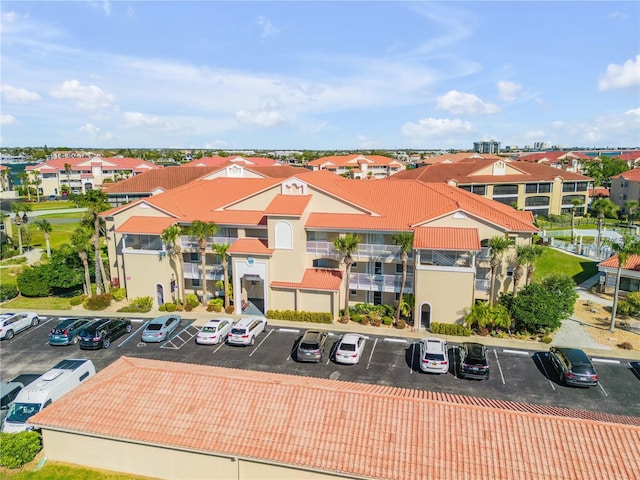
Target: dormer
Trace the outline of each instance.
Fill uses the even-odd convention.
[[[226,177],[233,178],[243,178],[244,176],[244,167],[241,165],[235,164],[226,167]]]
[[[307,195],[308,185],[304,182],[295,178],[291,178],[281,183],[281,195]]]
[[[492,174],[495,176],[502,176],[506,174],[506,167],[505,162],[501,161],[496,161],[493,165],[493,169]]]

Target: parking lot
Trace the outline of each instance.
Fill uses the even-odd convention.
[[[360,363],[356,365],[338,365],[330,354],[341,336],[335,332],[330,333],[323,363],[298,363],[293,354],[297,342],[307,328],[312,326],[302,325],[298,328],[288,328],[269,325],[252,347],[236,347],[223,344],[206,346],[196,345],[194,340],[198,329],[190,319],[183,318],[181,324],[166,342],[152,343],[141,342],[141,333],[148,320],[132,319],[133,331],[113,341],[110,348],[93,351],[80,350],[77,345],[65,346],[52,346],[48,344],[48,332],[60,319],[53,317],[42,317],[39,325],[17,334],[13,339],[0,342],[0,376],[3,381],[8,381],[21,374],[42,373],[63,358],[90,358],[99,371],[121,356],[128,356],[307,376],[472,396],[640,417],[640,376],[634,372],[628,360],[601,358],[591,358],[599,374],[599,386],[585,389],[562,386],[546,352],[488,347],[487,351],[491,372],[489,381],[461,380],[456,374],[459,361],[457,345],[449,344],[449,373],[441,375],[422,373],[419,368],[419,349],[414,340],[376,335],[369,336]]]

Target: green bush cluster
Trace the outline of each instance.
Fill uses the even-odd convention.
[[[433,322],[430,325],[430,331],[435,334],[451,335],[456,336],[471,336],[472,332],[470,328],[457,324],[453,324]]]
[[[139,297],[132,299],[129,305],[125,307],[119,309],[118,312],[124,312],[145,313],[150,311],[153,306],[153,299],[149,295],[144,297]]]
[[[83,303],[84,308],[88,310],[104,310],[110,305],[113,298],[110,293],[104,293],[106,294],[94,295],[85,299]]]
[[[221,298],[213,298],[215,299],[210,299],[207,304],[207,311],[212,312],[220,312],[223,310],[224,306],[224,300]]]
[[[541,338],[541,342],[542,342],[546,344],[550,344],[553,340],[553,338],[549,336],[545,336]]]
[[[196,294],[187,294],[185,298],[185,310],[190,311],[189,309],[191,309],[195,308],[199,306],[200,302]]]
[[[15,298],[18,294],[18,288],[14,285],[0,284],[0,303],[10,299]]]
[[[406,327],[406,322],[404,319],[400,319],[396,324],[396,328],[401,329],[405,329]]]
[[[620,298],[617,304],[616,313],[622,316],[637,316],[640,312],[640,292],[629,292],[625,298]]]
[[[30,297],[45,297],[51,295],[51,288],[45,276],[43,276],[39,270],[34,268],[26,268],[16,279],[17,288],[23,296]]]
[[[393,318],[389,316],[384,316],[382,319],[382,323],[386,326],[388,326],[392,324],[393,322]]]
[[[87,295],[78,295],[71,298],[70,298],[69,302],[71,306],[76,306],[82,304],[87,297],[85,296]]]
[[[233,305],[229,305],[225,310],[225,313],[230,314],[232,314],[234,312],[235,308]]]
[[[359,314],[367,315],[372,316],[372,314],[376,314],[381,317],[385,316],[389,316],[393,317],[396,312],[396,307],[391,305],[383,304],[378,304],[376,305],[368,303],[359,303],[349,308],[350,315]]]
[[[283,320],[316,323],[325,323],[329,324],[334,322],[331,314],[326,312],[308,312],[288,310],[268,310],[266,313],[266,317],[270,319],[279,319]]]
[[[121,301],[125,299],[126,297],[126,289],[124,288],[115,288],[110,291],[110,292],[112,296],[115,301]]]
[[[42,448],[41,435],[35,431],[25,431],[17,433],[0,433],[0,466],[14,469],[20,467],[34,459],[36,455]]]

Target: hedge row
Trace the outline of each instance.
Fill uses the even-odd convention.
[[[11,469],[15,469],[20,467],[34,459],[36,455],[42,448],[41,435],[35,431],[24,431],[16,433],[0,433],[0,466],[6,467]]]
[[[471,336],[472,333],[471,329],[462,325],[454,324],[432,322],[430,325],[430,330],[432,333],[439,334],[457,336]]]
[[[0,287],[0,302],[4,302],[4,301],[12,299],[18,296],[18,290],[16,286],[12,285],[2,284]]]
[[[310,312],[286,310],[268,310],[265,316],[269,319],[279,319],[283,320],[316,323],[325,323],[329,324],[333,323],[333,318],[331,314],[326,312]]]

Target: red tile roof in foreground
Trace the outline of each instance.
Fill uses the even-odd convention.
[[[237,238],[228,250],[228,254],[233,254],[266,255],[270,255],[275,251],[267,247],[266,240],[263,240],[255,238]]]
[[[481,249],[480,239],[476,228],[435,227],[421,227],[414,230],[414,248],[428,249],[447,250],[480,251]]]
[[[204,176],[210,172],[218,169],[214,167],[165,167],[164,168],[152,170],[111,184],[105,184],[103,190],[108,193],[149,193],[155,190],[162,190],[166,191],[188,183]]]
[[[265,209],[264,213],[267,215],[276,215],[300,217],[313,197],[310,195],[289,195],[277,194]]]
[[[623,265],[623,270],[631,270],[640,271],[640,255],[630,255],[625,265]],[[599,263],[598,266],[602,267],[606,267],[613,268],[617,269],[619,264],[618,255],[615,255]]]
[[[341,286],[343,273],[342,271],[326,269],[307,269],[304,274],[302,281],[298,283],[294,282],[275,281],[270,283],[272,287],[293,288],[307,290],[322,290],[335,291],[339,290]]]
[[[640,441],[640,417],[614,417],[629,424],[610,423],[601,419],[608,416],[572,410],[368,384],[126,357],[122,357],[33,417],[30,421],[40,428],[141,443],[299,466],[325,472],[377,479],[419,480],[428,479],[606,479],[637,480],[640,464],[637,448]],[[583,412],[587,419],[560,417],[565,414],[579,417]],[[242,418],[242,425],[229,419]]]
[[[167,228],[177,222],[177,219],[164,217],[150,217],[132,216],[116,229],[117,233],[149,235],[159,235]]]
[[[613,179],[618,179],[620,178],[633,181],[640,181],[640,168],[636,168],[619,174],[611,177]]]

